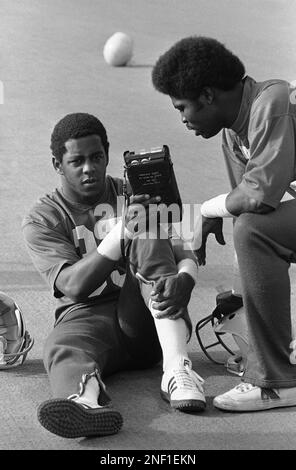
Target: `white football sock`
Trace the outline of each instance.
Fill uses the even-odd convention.
[[[153,315],[156,328],[163,355],[163,370],[173,367],[175,363],[179,362],[181,358],[188,358],[187,346],[188,332],[188,328],[184,319],[181,318],[174,320],[167,318],[159,319],[155,317],[156,310],[150,305],[154,302],[149,301],[149,309]]]
[[[151,291],[153,290],[154,282],[147,280],[137,272],[137,278],[141,281],[140,284],[141,292],[144,300],[153,317],[162,351],[163,357],[163,370],[173,367],[173,365],[180,361],[181,358],[188,358],[187,345],[189,333],[185,320],[181,318],[174,320],[167,318],[158,319],[154,316],[159,312],[152,306],[153,302],[150,297]]]
[[[100,388],[97,380],[96,377],[90,377],[85,385],[85,388],[81,396],[79,396],[73,400],[79,403],[84,404],[85,404],[94,408],[99,406],[98,403],[98,399]]]

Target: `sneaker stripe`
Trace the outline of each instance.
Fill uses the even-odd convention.
[[[186,375],[184,378],[184,376],[182,377],[183,383],[183,388],[187,388],[189,391],[189,389],[194,390],[199,387],[197,385],[190,376]],[[175,389],[178,388],[177,379],[176,381],[176,376],[172,376],[168,383],[167,388],[169,393],[172,394]]]
[[[264,400],[280,400],[280,397],[273,389],[261,388],[261,399]]]
[[[176,383],[176,381],[174,376],[172,376],[168,383],[167,388],[168,386],[168,390],[170,393],[171,387],[173,387]]]
[[[174,378],[173,378],[172,382],[171,380],[168,386],[168,390],[171,395],[176,388],[177,388],[177,384]]]
[[[176,383],[174,384],[173,385],[169,390],[170,395],[172,395],[174,391],[178,388]]]

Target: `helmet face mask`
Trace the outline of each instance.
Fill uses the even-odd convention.
[[[0,369],[5,369],[17,366],[18,365],[23,364],[30,349],[31,349],[35,341],[30,336],[26,328],[22,312],[13,299],[3,292],[0,292]]]
[[[217,364],[225,365],[228,371],[237,375],[242,375],[244,369],[246,356],[248,347],[248,341],[247,326],[243,306],[242,298],[232,294],[231,290],[217,295],[216,300],[217,305],[212,313],[198,322],[195,329],[198,342],[202,350],[209,360]],[[216,359],[213,348],[219,345],[231,356],[226,360]],[[214,340],[212,342],[206,341],[204,337],[208,340],[209,332],[205,333],[205,329],[208,326]],[[239,353],[233,351],[239,347]]]

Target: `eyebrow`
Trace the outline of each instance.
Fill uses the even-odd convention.
[[[82,154],[79,153],[72,155],[69,156],[70,160],[72,158],[77,158],[86,157]],[[98,154],[104,155],[104,154],[103,150],[99,150],[95,152],[94,152],[88,156],[90,157],[94,156]]]

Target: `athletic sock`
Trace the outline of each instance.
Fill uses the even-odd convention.
[[[143,298],[154,319],[155,325],[162,351],[163,357],[163,370],[165,370],[172,367],[172,365],[180,361],[180,358],[188,358],[187,345],[189,332],[185,321],[182,317],[175,320],[167,318],[156,318],[157,313],[158,311],[152,307],[153,302],[150,297],[151,292],[153,289],[153,283],[146,280],[141,276],[137,276],[140,281],[141,290]]]
[[[81,404],[85,404],[93,408],[98,407],[98,398],[100,390],[100,388],[97,380],[96,377],[90,377],[85,385],[85,388],[82,394],[74,399],[74,401]]]
[[[185,320],[181,318],[174,320],[167,318],[159,319],[155,317],[156,310],[151,305],[152,302],[149,302],[149,308],[154,318],[155,325],[162,350],[163,356],[163,368],[164,372],[167,368],[172,368],[175,363],[179,362],[181,358],[188,358],[187,348],[188,330]]]

